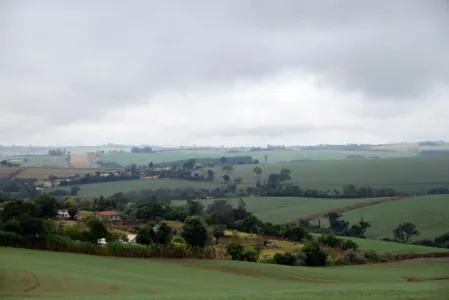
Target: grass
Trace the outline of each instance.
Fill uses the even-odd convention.
[[[216,183],[197,181],[192,181],[172,179],[155,179],[151,180],[143,180],[121,181],[98,183],[80,185],[81,190],[79,191],[78,196],[83,197],[96,197],[102,195],[107,196],[111,196],[116,193],[121,192],[138,191],[146,189],[153,189],[153,190],[164,187],[173,189],[176,188],[183,188],[188,187],[213,189],[222,185]],[[60,189],[69,191],[71,187],[57,187]],[[48,192],[52,191],[54,189],[49,189]]]
[[[0,180],[7,180],[15,175],[21,171],[21,168],[19,167],[14,167],[0,166]]]
[[[47,155],[21,155],[23,156],[18,156],[2,157],[2,161],[4,159],[9,160],[7,159],[16,160],[22,160],[21,165],[21,166],[25,167],[30,166],[35,166],[42,167],[40,166],[58,167],[62,167],[66,165],[67,165],[66,156],[64,155],[59,156]],[[23,159],[28,159],[28,162],[23,162]]]
[[[413,222],[421,234],[413,240],[422,239],[432,239],[449,231],[449,195],[434,195],[432,196],[424,196],[408,198],[390,202],[385,202],[377,205],[360,208],[343,213],[343,219],[347,220],[351,223],[357,223],[361,218],[371,223],[371,228],[368,229],[366,236],[369,238],[377,238],[392,237],[392,232],[401,222]],[[329,224],[323,219],[322,224],[326,226]]]
[[[351,183],[357,186],[370,186],[374,188],[392,188],[398,191],[411,192],[427,192],[430,188],[443,187],[449,188],[449,157],[417,157],[415,158],[403,158],[368,160],[351,160],[331,161],[309,162],[301,162],[285,164],[261,164],[258,166],[262,168],[262,179],[265,181],[270,173],[278,173],[283,168],[287,168],[291,170],[291,178],[290,183],[298,185],[303,188],[311,188],[323,190],[330,189],[340,189],[343,185]],[[252,171],[255,165],[236,165],[231,175],[233,178],[238,177],[242,177],[243,183],[255,185],[257,179]],[[223,182],[222,177],[224,174],[217,165],[213,170],[216,174],[216,181]]]
[[[310,215],[327,212],[331,210],[359,204],[360,203],[368,203],[375,200],[379,200],[381,198],[345,199],[326,199],[312,198],[290,197],[247,197],[243,199],[246,204],[246,207],[248,211],[253,213],[264,222],[270,222],[276,224],[282,224],[295,221],[299,219]],[[229,203],[235,207],[238,205],[238,198],[228,199]],[[212,203],[217,199],[209,199],[205,200],[199,200],[206,206]],[[174,201],[174,203],[183,203],[186,201]]]
[[[344,159],[349,155],[377,156],[382,158],[395,157],[416,156],[416,154],[410,153],[386,151],[379,150],[375,151],[353,151],[309,150],[284,150],[272,151],[250,152],[228,153],[223,150],[181,150],[179,151],[168,151],[145,154],[129,153],[117,153],[100,155],[100,160],[107,162],[115,162],[124,166],[134,163],[141,164],[147,164],[151,161],[155,163],[160,163],[193,158],[218,158],[224,156],[228,157],[237,156],[251,156],[263,163],[266,154],[269,163],[274,163],[287,162],[299,160],[340,160]]]
[[[131,299],[232,299],[236,300],[255,299],[304,299],[309,300],[332,299],[378,300],[382,299],[448,299],[445,286],[445,280],[435,280],[448,275],[449,259],[433,259],[406,261],[388,264],[327,268],[288,267],[284,266],[226,261],[170,260],[151,260],[99,257],[85,255],[5,248],[0,248],[0,257],[2,261],[0,268],[0,298],[5,299],[31,298],[48,299],[110,299],[114,300]],[[428,279],[420,282],[407,282],[406,277]]]
[[[110,171],[110,169],[76,168],[58,168],[36,167],[26,167],[15,177],[23,179],[35,178],[39,180],[48,180],[49,175],[54,175],[62,178],[67,177],[73,176],[78,174],[81,175],[91,173],[98,171]]]

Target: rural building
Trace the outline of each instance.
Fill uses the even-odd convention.
[[[58,213],[57,218],[63,220],[71,219],[70,218],[70,214],[69,216],[68,210],[64,209],[65,210],[58,210]]]
[[[121,221],[121,218],[119,214],[115,211],[101,211],[103,212],[98,212],[96,213],[99,218],[109,221]]]

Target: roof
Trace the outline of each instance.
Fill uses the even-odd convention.
[[[115,211],[100,211],[102,212],[98,212],[96,213],[100,216],[112,216],[117,215],[119,214]]]

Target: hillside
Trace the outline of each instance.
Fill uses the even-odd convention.
[[[414,153],[398,152],[379,150],[373,151],[349,151],[327,150],[278,150],[270,151],[242,152],[230,153],[223,150],[179,150],[175,151],[168,151],[149,153],[120,153],[104,154],[100,155],[100,160],[108,162],[115,162],[124,166],[134,163],[139,164],[147,164],[151,161],[154,163],[160,163],[180,160],[194,158],[217,158],[225,156],[228,157],[245,155],[249,155],[263,163],[265,159],[265,155],[267,155],[268,163],[274,163],[287,162],[301,160],[341,160],[350,155],[361,155],[367,157],[377,156],[381,158],[402,157],[417,156]]]
[[[246,209],[254,214],[263,221],[276,224],[280,224],[297,221],[299,219],[310,215],[327,212],[334,209],[347,207],[364,203],[369,203],[380,199],[381,198],[345,199],[326,199],[312,198],[290,197],[245,197],[243,199],[246,204]],[[238,198],[231,198],[227,200],[236,208],[238,204]],[[214,202],[216,199],[199,200],[206,206]],[[174,203],[183,203],[186,201],[174,201]]]
[[[441,187],[449,188],[449,157],[417,157],[415,158],[403,158],[368,160],[351,160],[331,161],[309,162],[301,162],[285,164],[259,164],[258,166],[262,168],[262,174],[261,179],[265,181],[270,173],[279,173],[282,168],[286,168],[290,169],[292,178],[289,182],[304,188],[323,189],[340,189],[343,185],[351,183],[357,186],[370,186],[376,188],[392,188],[399,191],[412,192],[427,192],[430,188]],[[231,175],[232,178],[242,177],[243,183],[256,184],[256,176],[252,171],[255,165],[236,165]],[[216,173],[216,181],[223,182],[222,177],[224,173],[218,165],[213,171]]]
[[[172,179],[154,179],[152,180],[142,180],[120,181],[109,182],[88,184],[80,185],[81,190],[79,191],[78,196],[83,197],[96,197],[102,195],[107,196],[111,196],[116,193],[121,192],[135,191],[137,192],[141,190],[148,189],[168,188],[172,189],[177,188],[183,188],[187,187],[213,189],[222,186],[221,184],[201,181],[192,181]],[[58,189],[69,191],[71,187],[58,187]],[[49,189],[46,191],[50,192],[55,189]]]
[[[52,175],[63,178],[78,175],[82,175],[96,172],[97,171],[111,171],[110,169],[86,168],[63,168],[41,167],[24,167],[22,171],[15,177],[17,178],[24,179],[28,179],[35,178],[39,180],[48,180],[49,176]]]
[[[377,238],[392,237],[392,231],[402,222],[411,222],[415,224],[420,233],[420,237],[415,237],[414,240],[419,239],[432,239],[449,231],[449,195],[436,195],[434,196],[423,196],[382,203],[377,205],[360,208],[343,213],[342,218],[353,223],[358,222],[361,218],[371,223],[371,228],[369,228],[366,234],[368,238]],[[327,222],[324,220],[321,222],[327,226]]]
[[[253,299],[298,299],[298,294],[303,299],[317,300],[322,299],[358,299],[369,300],[392,299],[447,299],[442,292],[446,282],[438,279],[448,275],[449,259],[431,259],[407,261],[378,265],[329,268],[310,268],[236,262],[231,261],[167,260],[148,260],[100,257],[84,255],[8,248],[0,248],[2,263],[0,271],[0,297],[5,300],[20,297],[47,298],[56,299],[60,298],[73,299],[80,297],[87,300],[94,299],[232,299],[238,300]],[[417,281],[421,282],[407,282],[407,278]]]

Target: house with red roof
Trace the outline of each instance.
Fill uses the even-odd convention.
[[[115,211],[100,211],[102,212],[97,212],[96,215],[100,218],[107,221],[121,221],[121,218],[119,214]]]

